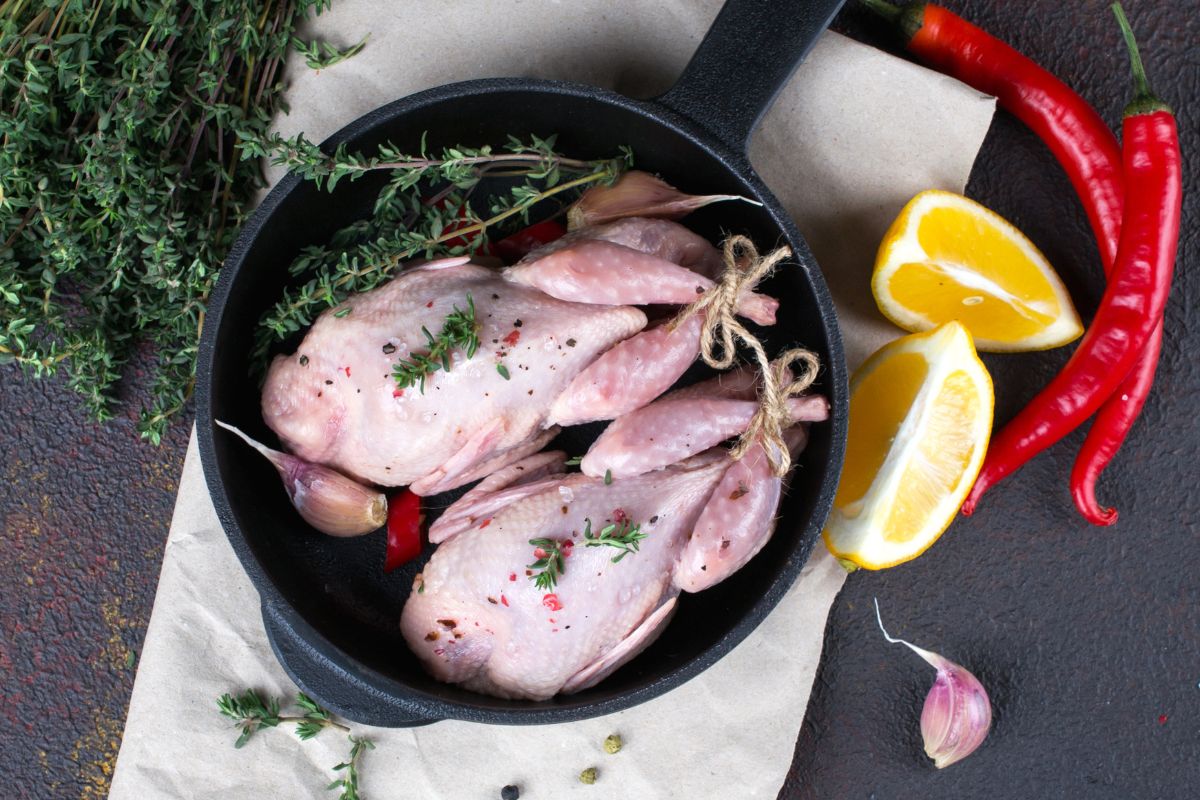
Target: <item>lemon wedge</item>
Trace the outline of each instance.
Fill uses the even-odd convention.
[[[937,540],[954,518],[983,462],[992,423],[994,400],[991,378],[977,355],[969,331],[959,322],[949,322],[930,332],[910,335],[889,343],[873,355],[852,375],[849,426],[845,464],[834,506],[822,535],[833,555],[866,569],[882,569],[916,558]]]
[[[950,192],[935,190],[919,193],[904,208],[886,234],[878,251],[871,289],[882,314],[907,331],[925,331],[955,319],[967,327],[980,351],[999,352],[1042,350],[1065,344],[1081,336],[1084,328],[1063,283],[1039,250],[1007,220],[972,200]]]

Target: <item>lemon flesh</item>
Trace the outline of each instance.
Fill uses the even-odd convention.
[[[915,558],[935,542],[953,520],[983,462],[992,422],[994,403],[991,379],[975,351],[969,332],[959,322],[950,322],[929,332],[907,336],[886,345],[857,370],[851,382],[850,419],[845,463],[834,506],[823,534],[831,553],[865,569],[881,569]]]
[[[910,331],[925,331],[949,321],[959,321],[970,331],[979,351],[1022,351],[1046,349],[1068,343],[1082,335],[1083,325],[1061,280],[1039,250],[1007,220],[969,199],[949,192],[933,190],[919,194],[907,204],[888,231],[878,251],[871,289],[881,312],[898,326]]]

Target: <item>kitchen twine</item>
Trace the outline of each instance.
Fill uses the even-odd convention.
[[[705,363],[714,369],[726,370],[733,366],[736,355],[736,338],[752,351],[760,373],[759,409],[731,452],[732,459],[739,460],[757,443],[761,444],[774,474],[782,478],[792,466],[790,454],[782,432],[793,423],[786,403],[789,398],[801,394],[816,380],[820,362],[816,354],[804,348],[790,348],[772,363],[760,341],[741,324],[736,313],[740,298],[773,272],[779,263],[793,254],[789,246],[783,246],[762,257],[748,237],[738,235],[726,239],[723,245],[724,271],[719,280],[696,301],[683,310],[670,324],[672,331],[693,315],[702,314],[701,355]],[[803,362],[804,370],[792,380],[791,365]]]

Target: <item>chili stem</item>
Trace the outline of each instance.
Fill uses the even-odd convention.
[[[898,22],[903,11],[900,7],[885,0],[860,0],[860,3],[890,22]]]
[[[1111,7],[1119,25],[1127,46],[1132,69],[1135,89],[1135,99],[1149,99],[1154,97],[1149,85],[1135,35],[1120,2],[1114,2]]]
[[[1163,111],[1173,113],[1169,106],[1154,94],[1149,84],[1134,32],[1120,2],[1114,2],[1111,7],[1125,40],[1129,55],[1134,84],[1134,99],[1125,107],[1124,116],[1132,116]]]

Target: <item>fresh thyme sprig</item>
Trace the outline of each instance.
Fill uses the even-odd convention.
[[[306,57],[306,64],[310,69],[319,70],[331,67],[356,55],[364,48],[369,38],[369,33],[357,43],[346,48],[342,49],[323,41],[315,41],[306,42],[297,37],[293,37],[292,43],[295,50]]]
[[[369,739],[352,736],[348,737],[352,745],[349,759],[335,766],[334,771],[345,771],[345,775],[329,784],[327,789],[342,789],[339,800],[362,800],[358,790],[358,763],[363,751],[376,749],[374,745]]]
[[[327,728],[335,728],[346,732],[352,746],[348,760],[335,766],[332,771],[345,773],[329,785],[328,789],[341,788],[340,800],[361,800],[358,788],[359,773],[358,767],[363,751],[375,748],[370,740],[352,735],[349,727],[332,719],[331,714],[302,692],[297,694],[296,703],[305,713],[301,715],[279,715],[280,701],[274,698],[265,699],[254,690],[248,690],[236,696],[226,693],[217,700],[219,713],[233,720],[241,732],[234,746],[241,749],[256,732],[265,728],[273,728],[285,723],[296,723],[295,733],[303,741],[311,739]]]
[[[303,283],[286,289],[274,307],[264,315],[258,330],[253,360],[261,368],[275,344],[312,323],[316,315],[354,293],[369,291],[390,279],[406,260],[472,254],[485,245],[488,233],[511,223],[527,223],[533,207],[552,198],[570,198],[589,185],[610,183],[632,164],[632,153],[624,147],[615,158],[586,161],[567,158],[553,151],[555,137],[531,137],[528,144],[512,137],[503,148],[456,146],[431,154],[423,138],[418,155],[405,155],[394,144],[383,144],[373,156],[350,152],[344,144],[328,154],[301,136],[286,139],[277,135],[245,144],[246,155],[262,155],[331,191],[341,179],[354,180],[373,170],[391,170],[393,174],[377,195],[371,217],[337,230],[328,244],[304,247],[289,269],[293,276],[306,278]],[[484,176],[524,179],[501,194],[480,202],[471,196]]]
[[[597,533],[591,530],[591,519],[585,519],[584,538],[586,547],[597,547],[604,546],[613,547],[622,551],[611,559],[611,563],[619,563],[626,555],[639,552],[640,542],[648,536],[640,530],[640,526],[627,519],[608,524]]]
[[[296,733],[301,740],[311,739],[326,727],[333,727],[349,732],[348,727],[333,720],[329,712],[318,705],[304,693],[299,693],[296,702],[306,713],[302,715],[279,715],[280,703],[276,698],[263,699],[255,690],[248,690],[237,697],[227,693],[217,700],[219,713],[236,721],[241,733],[234,746],[240,749],[259,729],[276,727],[282,723],[297,722]]]
[[[510,134],[505,145],[498,149],[488,145],[477,147],[458,145],[431,152],[423,134],[417,155],[406,154],[392,142],[381,144],[373,155],[351,152],[345,143],[338,145],[330,155],[301,134],[290,138],[275,133],[246,143],[245,157],[263,157],[331,191],[343,177],[355,180],[372,171],[387,170],[395,172],[388,185],[391,194],[413,188],[423,181],[441,182],[462,189],[472,188],[484,175],[500,172],[545,181],[548,188],[558,184],[564,172],[590,173],[615,161],[632,164],[632,155],[628,148],[620,148],[620,155],[612,159],[586,160],[567,158],[555,151],[556,134],[543,138],[532,134],[528,143]]]
[[[533,564],[526,565],[530,570],[541,570],[529,576],[534,581],[537,588],[543,590],[549,590],[554,588],[564,569],[564,559],[561,541],[546,538],[530,539],[529,544],[544,551],[546,555],[537,559]]]
[[[427,340],[429,351],[424,354],[416,353],[394,365],[393,376],[398,387],[403,389],[419,383],[420,392],[424,394],[426,377],[437,370],[450,371],[450,353],[456,348],[463,348],[468,359],[474,356],[480,344],[478,335],[479,325],[476,320],[476,312],[472,296],[467,294],[467,311],[461,311],[456,304],[451,314],[447,315],[437,336],[432,335],[425,326],[421,329]]]
[[[252,689],[236,697],[227,693],[219,698],[217,702],[220,713],[236,721],[241,732],[235,743],[235,748],[242,748],[259,729],[266,727],[275,727],[282,722],[279,712],[279,702],[273,698],[265,701]]]
[[[1,0],[0,5],[0,321],[0,365],[13,363],[37,378],[62,370],[95,419],[111,419],[116,406],[115,387],[135,354],[154,361],[138,427],[144,438],[158,443],[170,420],[186,407],[194,382],[197,341],[208,297],[224,257],[262,182],[259,164],[240,158],[244,143],[264,137],[283,97],[282,67],[298,24],[309,14],[328,8],[329,0],[281,0],[268,4],[251,0],[102,2]]]

